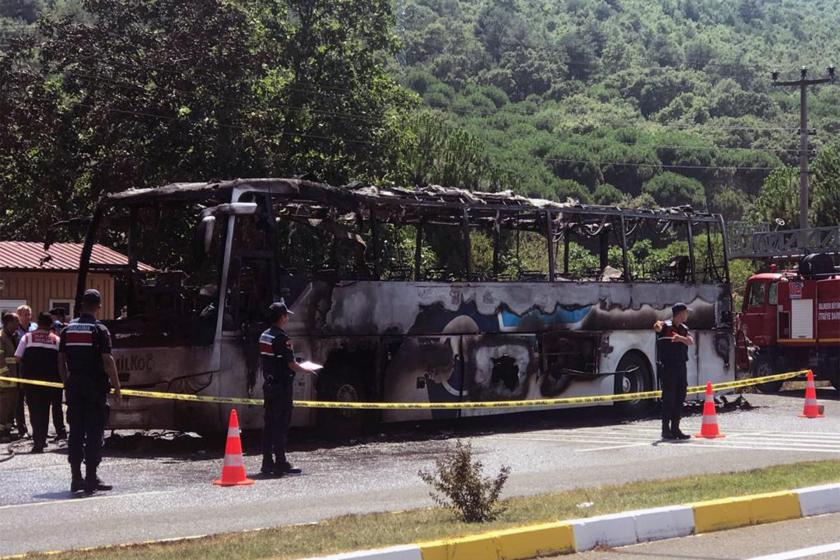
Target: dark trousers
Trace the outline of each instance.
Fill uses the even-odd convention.
[[[265,398],[264,403],[263,457],[263,466],[268,468],[272,465],[281,466],[287,461],[285,453],[293,406],[292,403],[291,390],[289,394]]]
[[[53,425],[57,436],[66,434],[66,430],[62,405],[63,397],[63,391],[60,389],[51,389],[52,394],[50,403]]]
[[[26,391],[26,401],[28,406],[33,438],[33,447],[43,449],[46,445],[50,410],[50,406],[53,396],[54,389],[34,386],[27,386]]]
[[[26,391],[22,389],[19,393],[15,411],[15,420],[19,435],[28,432],[25,416],[25,399]]]
[[[104,394],[92,396],[68,392],[68,420],[70,427],[68,442],[69,461],[74,470],[79,469],[83,459],[89,472],[94,471],[101,461],[102,443],[107,416],[106,398]]]
[[[663,427],[668,429],[675,430],[679,429],[679,425],[682,414],[683,404],[686,398],[687,382],[687,373],[686,366],[684,363],[675,365],[664,364],[661,370],[662,408],[662,415]]]

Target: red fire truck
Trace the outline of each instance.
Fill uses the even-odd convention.
[[[747,282],[742,310],[738,318],[737,354],[739,368],[748,367],[754,377],[800,369],[812,369],[818,379],[828,380],[840,391],[840,271],[835,267],[831,257],[822,253],[803,256],[796,271],[778,270],[772,264],[769,272],[754,274]],[[764,384],[758,388],[765,392],[778,391],[782,382]]]

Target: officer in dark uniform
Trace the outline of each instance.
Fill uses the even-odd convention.
[[[290,339],[283,329],[292,313],[283,302],[275,302],[269,308],[269,319],[273,326],[261,334],[259,342],[264,382],[263,386],[264,406],[263,458],[261,472],[267,476],[278,476],[301,473],[300,469],[293,467],[288,461],[285,453],[293,406],[293,388],[295,374],[312,372],[296,362]]]
[[[81,315],[67,326],[60,335],[59,372],[65,384],[70,428],[68,448],[72,476],[71,491],[76,492],[83,490],[87,496],[98,490],[111,490],[97,476],[97,469],[101,459],[101,451],[107,415],[107,395],[109,391],[109,379],[117,398],[121,397],[120,386],[115,362],[111,354],[111,338],[107,327],[98,321],[96,316],[101,306],[101,294],[96,290],[89,289],[83,294]],[[82,478],[81,465],[84,460],[86,468],[85,478]]]
[[[655,322],[654,329],[657,334],[657,359],[662,391],[662,438],[666,440],[678,439],[683,440],[691,437],[679,430],[683,404],[686,398],[688,349],[694,342],[685,323],[689,314],[687,306],[681,302],[672,306],[672,320]]]

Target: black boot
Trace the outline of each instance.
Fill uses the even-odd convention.
[[[99,491],[109,491],[113,489],[113,486],[108,484],[104,482],[97,476],[96,479],[96,490]]]
[[[84,494],[87,496],[93,495],[97,491],[99,482],[96,472],[96,467],[92,467],[88,465],[86,468],[86,474],[84,484]]]
[[[302,472],[301,469],[297,468],[290,464],[284,456],[278,456],[275,462],[277,471],[281,472],[284,474],[299,474]]]
[[[264,454],[263,457],[261,469],[261,474],[267,477],[271,477],[282,476],[282,471],[278,470],[277,467],[270,454]]]
[[[668,420],[662,420],[662,429],[661,436],[663,440],[670,440],[674,439],[674,435],[670,427]]]
[[[71,465],[72,480],[71,481],[71,492],[74,493],[84,490],[84,479],[81,472],[81,465]]]
[[[685,440],[690,439],[691,436],[686,434],[681,431],[679,427],[680,422],[679,418],[672,421],[672,432],[675,439],[681,440]]]

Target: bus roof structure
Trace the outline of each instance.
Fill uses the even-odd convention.
[[[397,219],[401,223],[463,224],[464,220],[477,225],[499,222],[532,222],[535,228],[550,213],[554,223],[597,224],[611,217],[637,220],[722,224],[720,215],[695,211],[689,206],[654,209],[629,208],[581,204],[576,201],[559,202],[522,196],[511,191],[483,192],[435,185],[411,188],[374,186],[363,184],[336,186],[303,179],[255,178],[197,183],[173,183],[157,188],[135,189],[109,194],[105,204],[113,206],[142,206],[173,202],[191,202],[200,203],[218,198],[220,202],[229,201],[232,190],[268,194],[284,201],[297,218],[326,218],[337,211],[350,212],[364,211],[373,212],[379,220]]]

